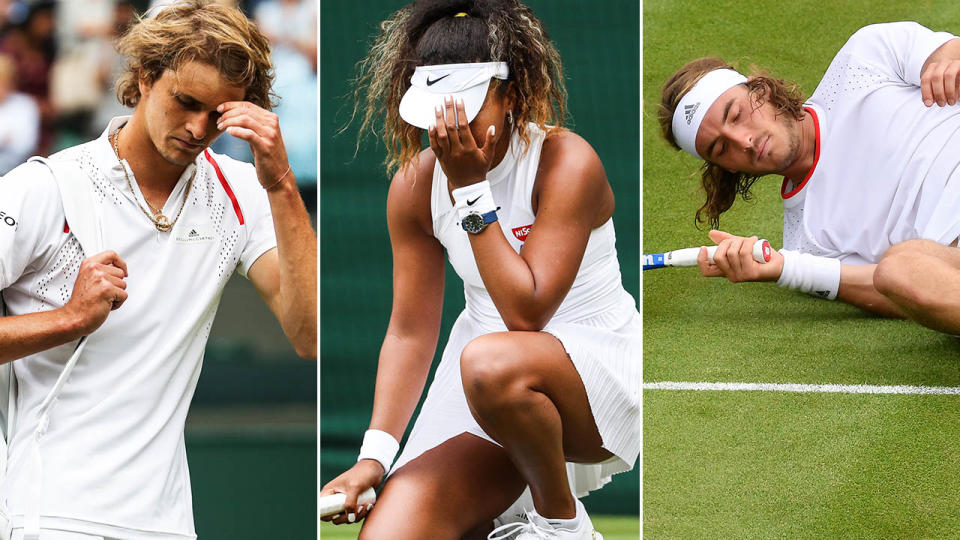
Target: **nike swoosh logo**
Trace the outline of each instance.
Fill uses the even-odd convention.
[[[470,206],[471,206],[478,201],[481,197],[482,196],[478,196],[478,197],[472,200],[472,201],[468,199],[467,201],[467,205]]]
[[[447,74],[431,81],[428,75],[426,82],[427,86],[431,86],[436,83],[445,78],[449,76],[451,74]]]

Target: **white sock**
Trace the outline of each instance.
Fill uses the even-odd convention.
[[[578,499],[576,502],[576,513],[575,517],[568,519],[561,519],[545,518],[554,528],[575,531],[580,526],[582,513],[584,512],[584,508]]]

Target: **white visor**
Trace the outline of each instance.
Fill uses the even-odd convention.
[[[699,79],[692,89],[687,92],[680,101],[674,113],[672,121],[672,127],[674,139],[681,148],[696,157],[703,159],[698,153],[695,146],[696,138],[701,123],[707,111],[722,94],[734,86],[747,82],[748,78],[733,69],[718,69],[708,73]]]
[[[455,101],[463,98],[468,123],[474,119],[482,107],[492,78],[506,80],[509,75],[508,65],[504,62],[447,64],[417,67],[411,79],[411,85],[405,93],[399,105],[400,116],[407,122],[422,129],[426,129],[436,123],[435,108],[443,105],[444,97],[452,95]]]

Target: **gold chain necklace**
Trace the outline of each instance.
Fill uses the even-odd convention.
[[[152,212],[152,214],[141,205],[133,188],[132,183],[126,168],[120,159],[118,147],[120,132],[124,126],[121,126],[114,135],[114,149],[121,167],[124,173],[125,179],[138,207],[153,223],[159,232],[169,232],[180,217],[188,198],[196,172],[196,167],[190,177],[180,208],[172,221],[163,214],[160,210],[156,208],[143,196],[144,200]]]

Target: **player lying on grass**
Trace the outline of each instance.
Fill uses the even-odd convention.
[[[45,161],[29,161],[0,180],[0,280],[6,315],[0,319],[0,360],[19,387],[15,410],[0,461],[0,538],[57,538],[195,539],[183,430],[186,414],[199,376],[204,348],[223,289],[234,270],[247,275],[275,314],[299,355],[316,356],[316,242],[308,216],[290,171],[276,116],[269,112],[272,80],[268,41],[239,10],[199,0],[175,3],[131,27],[118,46],[129,59],[128,70],[118,83],[118,98],[134,109],[132,116],[113,119],[98,139],[66,150]],[[206,149],[224,131],[249,142],[255,164],[249,166]],[[52,388],[76,348],[81,354],[58,394]]]
[[[812,96],[804,102],[793,85],[762,75],[745,77],[718,58],[696,59],[679,70],[665,83],[659,117],[663,134],[671,144],[703,160],[702,184],[707,196],[696,217],[718,227],[720,214],[730,208],[738,194],[746,197],[750,187],[761,175],[778,174],[784,177],[781,191],[784,205],[783,250],[774,253],[770,264],[757,264],[750,255],[755,238],[743,238],[712,230],[709,237],[720,245],[710,265],[703,249],[698,264],[704,276],[724,276],[733,281],[776,281],[782,286],[830,299],[836,298],[886,316],[905,316],[942,332],[960,333],[960,252],[955,247],[960,231],[960,95],[960,40],[948,33],[934,32],[911,21],[867,26],[856,32],[836,55]]]
[[[412,3],[385,22],[365,64],[367,112],[364,129],[385,110],[385,137],[394,174],[387,200],[387,216],[394,258],[394,303],[379,361],[372,418],[356,465],[324,486],[321,494],[346,493],[346,508],[335,524],[366,517],[361,539],[456,539],[489,533],[495,518],[517,520],[516,512],[507,512],[528,486],[532,497],[524,519],[491,533],[498,538],[577,540],[599,538],[577,497],[603,485],[613,474],[631,469],[639,453],[640,327],[634,299],[622,288],[612,220],[614,198],[598,156],[585,140],[562,128],[564,91],[560,58],[535,15],[517,0],[432,0]],[[421,395],[437,342],[441,319],[445,257],[463,280],[466,306],[453,327],[429,392],[402,453],[393,463],[402,436]],[[386,472],[390,474],[373,509],[355,504],[358,493],[380,484]],[[423,131],[427,131],[430,147],[420,151]]]

